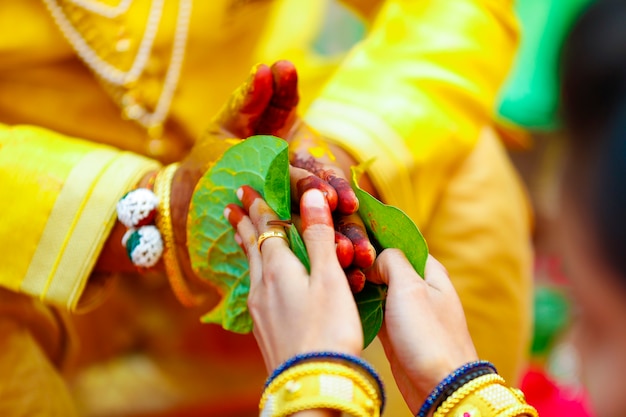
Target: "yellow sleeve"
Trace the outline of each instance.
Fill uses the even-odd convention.
[[[354,48],[305,115],[306,120],[322,134],[340,145],[361,162],[375,158],[368,172],[383,200],[402,209],[417,223],[424,233],[431,251],[448,269],[466,310],[469,327],[481,357],[495,362],[504,377],[515,384],[527,349],[530,329],[530,278],[529,209],[523,189],[493,131],[485,126],[491,126],[498,90],[508,71],[518,40],[517,24],[510,1],[474,0],[416,1],[387,0],[382,6],[367,38]]]
[[[0,205],[0,248],[6,261],[0,271],[0,286],[14,291],[28,294],[41,300],[71,310],[75,308],[95,263],[115,221],[115,204],[123,194],[139,181],[145,173],[159,166],[156,162],[138,155],[108,147],[66,137],[40,128],[25,126],[11,127],[0,124],[0,193],[4,204]]]
[[[384,3],[366,39],[354,48],[305,115],[306,121],[331,140],[336,141],[361,161],[376,158],[368,173],[385,201],[401,208],[420,224],[425,224],[433,210],[441,184],[459,162],[474,146],[481,127],[490,122],[498,89],[509,68],[517,42],[517,25],[510,1],[482,0],[409,1],[390,0]]]
[[[493,362],[502,376],[512,385],[517,385],[530,345],[532,309],[532,280],[531,276],[532,256],[530,236],[530,207],[523,187],[507,156],[502,144],[491,128],[484,128],[474,149],[450,178],[440,195],[436,211],[424,231],[431,253],[444,264],[459,295],[465,311],[470,332],[480,357]]]

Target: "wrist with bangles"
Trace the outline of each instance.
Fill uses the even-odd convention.
[[[267,380],[259,405],[261,417],[284,417],[299,411],[324,408],[343,412],[356,417],[380,416],[384,407],[385,395],[383,386],[379,376],[370,365],[359,357],[338,352],[312,352],[296,355],[277,367]]]
[[[432,391],[416,415],[416,417],[426,417],[432,412],[432,417],[470,417],[489,416],[514,417],[521,416],[538,417],[536,410],[525,402],[524,394],[519,390],[507,387],[503,378],[498,375],[495,367],[487,361],[476,361],[465,364],[454,371],[438,384]]]
[[[199,305],[204,300],[199,296],[193,293],[187,284],[187,280],[180,261],[174,235],[171,211],[172,182],[179,165],[175,163],[167,166],[154,173],[139,187],[125,194],[117,205],[117,212],[118,220],[128,228],[121,242],[126,249],[127,254],[133,264],[140,269],[148,269],[154,267],[162,258],[166,274],[171,287],[177,299],[185,306],[192,307]]]

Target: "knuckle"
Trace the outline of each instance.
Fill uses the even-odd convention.
[[[334,230],[331,226],[321,223],[309,225],[303,233],[303,236],[306,240],[318,242],[330,242],[335,243],[335,237]]]

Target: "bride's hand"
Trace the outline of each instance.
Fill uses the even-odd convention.
[[[373,268],[368,271],[368,278],[375,283],[388,285],[384,323],[379,335],[396,381],[405,400],[415,414],[432,389],[450,373],[461,366],[478,358],[469,333],[460,301],[444,267],[432,257],[427,260],[424,280],[417,274],[402,252],[397,249],[386,249],[379,255]]]
[[[246,253],[250,264],[250,290],[248,304],[254,323],[254,333],[269,371],[296,354],[314,351],[336,351],[360,356],[363,339],[357,308],[344,273],[337,259],[335,248],[335,238],[331,213],[327,201],[319,190],[310,190],[303,195],[300,205],[302,219],[303,237],[311,262],[310,275],[292,252],[285,239],[273,237],[264,240],[260,248],[257,243],[260,235],[268,232],[285,233],[284,228],[270,223],[278,218],[256,191],[244,186],[238,192],[243,208],[236,205],[226,206],[225,215],[236,230],[236,238]]]

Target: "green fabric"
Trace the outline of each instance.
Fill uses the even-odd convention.
[[[558,117],[559,87],[558,66],[561,47],[570,29],[579,15],[594,0],[519,0],[515,3],[522,30],[522,39],[517,58],[510,76],[502,91],[498,111],[499,115],[510,122],[528,129],[550,131],[559,127]]]
[[[534,333],[531,351],[533,357],[537,357],[546,356],[549,352],[554,343],[555,339],[559,336],[568,324],[570,315],[570,308],[569,303],[562,291],[557,289],[545,286],[536,287],[534,299]]]

